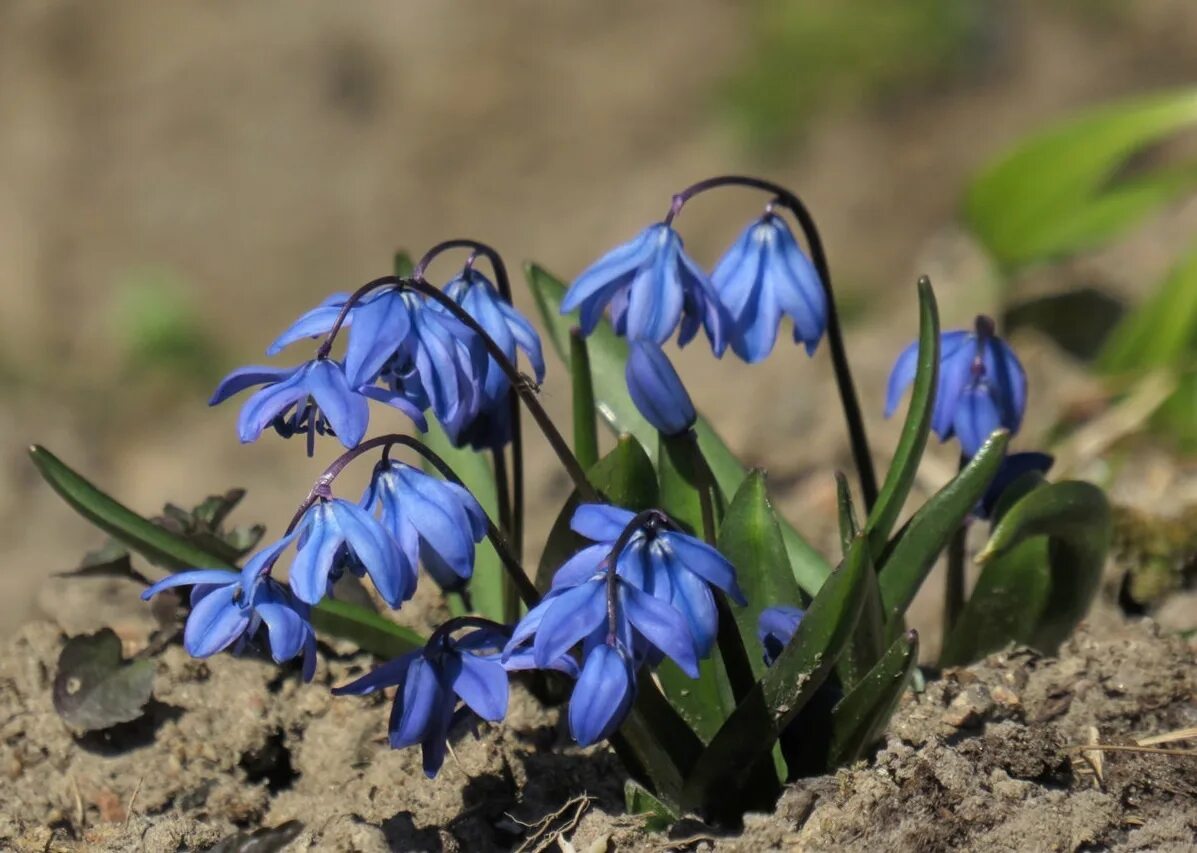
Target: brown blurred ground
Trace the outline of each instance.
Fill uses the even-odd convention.
[[[996,298],[984,259],[951,224],[962,187],[972,171],[1026,132],[1081,105],[1194,80],[1197,7],[1184,0],[1140,4],[1112,24],[1067,3],[1010,2],[993,11],[993,42],[969,73],[882,100],[842,103],[801,121],[802,139],[767,162],[744,146],[715,105],[715,93],[751,48],[747,6],[720,2],[507,3],[107,3],[0,0],[0,466],[0,531],[6,559],[0,574],[0,634],[29,614],[41,578],[70,565],[99,538],[40,483],[23,455],[30,441],[44,443],[137,509],[152,512],[166,499],[186,502],[237,483],[250,489],[243,516],[279,528],[333,448],[307,462],[298,447],[271,438],[244,448],[234,438],[235,404],[208,411],[203,381],[188,384],[130,369],[120,336],[120,300],[129,281],[156,270],[192,301],[196,327],[213,340],[212,374],[259,359],[266,342],[301,310],[333,290],[349,289],[386,270],[395,247],[421,249],[442,238],[469,235],[497,245],[514,266],[531,257],[566,276],[665,211],[671,192],[717,171],[764,172],[799,189],[820,219],[839,286],[854,307],[849,341],[879,454],[892,445],[893,428],[879,421],[879,395],[892,355],[914,332],[912,280],[922,270],[935,273],[946,323],[959,324]],[[750,373],[732,361],[716,365],[696,347],[681,362],[699,404],[752,463],[767,464],[790,517],[817,538],[830,539],[831,469],[847,464],[824,352],[811,363],[787,346]],[[1197,223],[1194,206],[1169,213],[1168,227],[1141,231],[1094,274],[1111,288],[1133,294],[1152,282]],[[688,207],[681,224],[695,256],[711,263],[760,200],[734,196]],[[547,527],[564,484],[536,445],[531,476],[532,540]],[[1040,385],[1028,434],[1047,425],[1067,402]],[[568,395],[555,371],[543,393],[550,410],[566,417]]]

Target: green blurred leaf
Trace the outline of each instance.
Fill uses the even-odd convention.
[[[900,635],[876,664],[860,682],[848,692],[832,711],[832,739],[828,757],[828,767],[832,768],[852,762],[861,757],[866,749],[879,738],[893,713],[907,685],[918,658],[918,633],[912,630]]]
[[[601,322],[587,341],[599,413],[617,433],[630,433],[638,437],[652,455],[657,449],[656,430],[639,414],[627,393],[625,382],[626,342],[616,336],[608,323]],[[526,276],[548,335],[559,356],[568,364],[569,331],[576,323],[576,317],[561,316],[560,306],[566,287],[560,280],[535,263],[527,263],[525,267]],[[792,569],[800,586],[810,595],[816,594],[831,570],[824,558],[797,533],[794,528],[783,520],[781,524]],[[724,494],[734,494],[745,477],[746,470],[701,416],[695,427],[702,450]]]
[[[940,346],[939,321],[935,296],[929,279],[922,277],[917,284],[920,310],[917,367],[910,404],[896,450],[875,504],[867,521],[869,542],[875,559],[879,558],[889,538],[915,479],[930,430],[938,381]]]
[[[422,438],[424,444],[444,460],[478,501],[491,519],[498,519],[497,489],[493,469],[487,454],[476,451],[468,447],[454,447],[441,426],[433,419],[429,419],[428,430]],[[489,619],[506,621],[505,599],[508,588],[505,571],[492,543],[488,537],[476,546],[474,571],[468,587],[471,604],[475,612]],[[423,469],[432,476],[440,476],[426,460],[422,460]]]
[[[152,694],[155,671],[154,662],[148,659],[124,661],[121,640],[112,629],[103,628],[98,633],[71,637],[60,652],[52,690],[53,706],[70,728],[84,732],[104,729],[139,718]]]
[[[585,337],[576,328],[570,333],[570,350],[569,367],[571,376],[574,452],[583,469],[590,469],[598,460],[597,416],[588,348]]]
[[[100,490],[44,448],[34,445],[30,450],[31,459],[49,485],[77,512],[98,528],[159,566],[172,571],[200,568],[221,568],[236,570],[232,562],[207,552],[177,535],[136,514]],[[413,631],[393,623],[361,607],[343,602],[326,599],[312,610],[312,623],[317,629],[355,642],[362,649],[384,657],[390,657],[423,646],[424,640]]]
[[[1052,127],[1026,141],[974,179],[965,199],[965,213],[971,227],[1003,265],[1012,267],[1063,255],[1105,240],[1140,221],[1149,213],[1197,185],[1197,163],[1118,180],[1118,173],[1135,154],[1197,122],[1197,89],[1190,89],[1138,98],[1102,107]]]
[[[629,814],[644,817],[644,829],[654,832],[663,831],[679,819],[680,815],[634,780],[630,779],[625,782],[624,789],[626,810]]]
[[[873,572],[867,543],[862,535],[852,545],[841,566],[833,572],[810,605],[793,638],[753,690],[738,706],[698,759],[686,781],[681,804],[688,810],[719,806],[733,808],[734,792],[742,791],[762,760],[767,759],[781,731],[795,718],[827,676],[846,647],[857,624],[864,598],[866,576]]]
[[[1063,292],[1039,295],[1008,306],[1000,324],[1007,337],[1024,328],[1031,328],[1048,336],[1065,351],[1084,361],[1090,361],[1097,357],[1126,313],[1126,308],[1120,300],[1092,287],[1084,287]]]
[[[1047,558],[1050,575],[1048,592],[1041,616],[1028,642],[1033,648],[1052,655],[1086,615],[1097,592],[1110,544],[1112,528],[1109,503],[1101,489],[1082,481],[1064,481],[1037,488],[1016,503],[995,526],[985,548],[977,558],[978,563],[985,564],[1010,552],[1023,542],[1038,536],[1048,536]]]
[[[892,541],[883,556],[879,580],[884,611],[891,624],[903,615],[940,554],[955,531],[979,501],[1001,465],[1010,434],[1000,429],[990,437],[960,473],[918,510],[896,539]]]

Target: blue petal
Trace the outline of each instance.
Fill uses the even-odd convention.
[[[799,246],[784,219],[774,217],[778,237],[766,284],[767,288],[771,284],[775,299],[782,310],[794,322],[794,339],[805,343],[809,354],[813,352],[826,328],[828,319],[828,303],[825,289],[813,264]]]
[[[358,505],[342,499],[334,499],[331,503],[332,513],[346,543],[365,569],[379,594],[391,607],[396,608],[414,593],[414,580],[404,571],[405,565],[396,543],[376,519]]]
[[[197,603],[192,609],[184,628],[184,646],[190,655],[197,658],[208,657],[226,648],[242,635],[249,623],[249,613],[234,602],[234,596],[239,590],[235,585],[228,585],[214,590]]]
[[[561,656],[606,619],[606,583],[602,580],[590,582],[563,592],[544,613],[534,643],[534,656],[538,666],[545,667],[552,661]]]
[[[263,429],[267,426],[279,415],[292,406],[308,398],[308,390],[305,383],[305,370],[298,369],[285,379],[274,385],[268,386],[259,391],[247,400],[240,411],[238,421],[238,433],[241,443],[251,443],[259,437]]]
[[[558,590],[549,593],[523,616],[513,629],[511,637],[503,650],[502,657],[505,661],[522,650],[518,648],[538,631],[546,612],[555,605],[562,591]]]
[[[325,596],[328,586],[328,578],[337,550],[346,539],[333,514],[332,508],[326,501],[320,501],[308,510],[302,523],[303,535],[289,572],[289,583],[296,597],[309,604],[316,604]]]
[[[975,354],[974,340],[971,335],[958,345],[949,349],[946,334],[941,342],[941,357],[937,390],[932,420],[932,428],[943,441],[951,436],[958,407],[961,402],[961,398],[970,382]]]
[[[635,696],[635,682],[630,660],[620,651],[604,643],[595,647],[587,656],[570,701],[569,722],[572,735],[580,745],[587,746],[606,738],[616,730],[626,716]]]
[[[713,353],[717,358],[723,356],[732,327],[732,320],[721,300],[717,290],[701,267],[682,250],[679,243],[678,257],[679,265],[678,274],[683,293],[683,321],[678,340],[679,346],[685,346],[696,334],[695,320],[700,320],[710,343]]]
[[[804,615],[804,611],[796,607],[784,606],[775,606],[763,609],[758,618],[757,635],[764,651],[764,658],[767,665],[771,665],[789,643],[796,632]]]
[[[364,436],[368,425],[369,411],[367,400],[351,388],[340,365],[327,359],[319,359],[310,366],[306,382],[312,396],[339,439],[346,448],[351,449],[357,446]]]
[[[240,573],[240,582],[242,589],[249,593],[262,575],[269,572],[279,555],[298,535],[297,531],[286,535],[280,539],[259,551],[249,558]]]
[[[603,570],[602,564],[610,552],[610,545],[604,542],[585,547],[566,560],[552,576],[551,589],[562,589],[577,586],[592,579]]]
[[[580,326],[583,334],[590,334],[601,317],[602,311],[618,290],[628,285],[632,280],[637,270],[651,259],[659,242],[658,231],[663,225],[657,224],[647,228],[630,241],[609,252],[585,270],[575,279],[562,300],[560,312],[565,315],[581,308]]]
[[[697,417],[693,404],[673,366],[658,345],[651,342],[632,339],[629,343],[629,357],[626,364],[625,373],[629,394],[640,413],[660,432],[669,436],[682,434],[692,427]]]
[[[960,399],[955,413],[954,428],[964,455],[970,457],[976,453],[993,432],[1002,426],[1000,412],[988,388],[982,384],[968,388]]]
[[[525,352],[532,367],[537,382],[543,382],[545,375],[546,369],[541,340],[531,323],[519,312],[512,306],[500,301],[498,306],[518,346]]]
[[[389,406],[398,410],[411,419],[416,427],[421,432],[426,432],[428,428],[427,421],[423,413],[417,404],[411,400],[407,393],[372,385],[357,388],[358,394]]]
[[[635,516],[634,512],[607,504],[590,503],[579,505],[572,516],[570,524],[571,529],[580,535],[597,542],[614,543]]]
[[[707,657],[710,653],[716,638],[718,626],[718,614],[714,598],[709,585],[696,575],[684,570],[672,571],[672,593],[669,603],[683,615],[694,642],[696,654],[701,658]]]
[[[398,686],[401,693],[405,684],[409,669],[415,660],[423,657],[423,649],[415,650],[383,664],[348,684],[331,689],[334,695],[365,695],[387,687]]]
[[[1011,454],[1005,457],[997,473],[987,489],[975,514],[980,518],[988,520],[1005,490],[1024,474],[1035,472],[1046,474],[1054,463],[1054,457],[1049,454],[1031,451]]]
[[[677,663],[680,669],[692,678],[698,678],[698,668],[694,639],[691,635],[684,616],[672,606],[644,592],[626,584],[620,584],[620,597],[623,613],[631,624],[650,644],[663,652]]]
[[[737,584],[734,567],[721,553],[711,546],[691,536],[674,532],[664,532],[659,535],[675,556],[680,566],[727,593],[738,604],[744,607],[747,603]]]
[[[434,710],[434,715],[422,745],[423,770],[427,778],[434,778],[443,764],[447,748],[448,734],[455,716],[456,701],[452,693],[442,684],[442,700]]]
[[[884,414],[887,419],[892,416],[906,388],[912,384],[917,372],[918,348],[917,341],[907,347],[899,356],[891,372],[887,386],[885,410]]]
[[[347,293],[337,293],[328,297],[318,306],[306,312],[294,323],[275,339],[265,353],[271,357],[292,343],[307,338],[314,338],[328,333],[331,329],[349,296]],[[354,309],[351,309],[341,327],[351,326]]]
[[[209,405],[217,405],[229,397],[250,387],[261,384],[275,384],[282,381],[298,372],[300,368],[278,368],[266,366],[246,366],[234,370],[221,381],[209,401]]]
[[[630,286],[627,314],[627,336],[629,340],[641,339],[664,343],[677,327],[683,310],[684,293],[679,274],[681,239],[667,226],[657,225],[657,245],[650,263],[643,265],[637,272]]]
[[[412,661],[408,669],[405,683],[402,692],[396,695],[395,709],[398,713],[398,721],[392,719],[393,725],[389,734],[390,745],[394,748],[401,748],[421,742],[428,736],[445,702],[444,690],[435,667],[421,654]]]
[[[403,507],[406,517],[419,533],[421,541],[421,553],[432,550],[461,580],[472,577],[475,555],[473,522],[453,491],[445,489],[441,481],[410,466],[404,466],[397,471],[400,484],[399,500],[403,501]]]
[[[450,657],[446,666],[446,677],[454,692],[482,719],[492,722],[499,722],[506,714],[509,696],[507,672],[498,660],[464,653]]]
[[[505,654],[502,660],[502,665],[508,672],[538,669],[551,669],[562,673],[574,679],[578,678],[579,670],[576,660],[568,654],[564,655],[550,663],[548,667],[539,667],[535,662],[532,649],[525,647]]]
[[[396,289],[382,291],[376,298],[354,308],[354,320],[345,357],[346,373],[351,385],[356,387],[371,384],[391,356],[395,354],[407,339],[412,329],[411,310],[402,292]]]
[[[273,659],[278,663],[282,663],[298,655],[303,649],[307,636],[311,629],[307,622],[294,610],[284,604],[272,602],[257,604],[254,609],[268,628],[268,640]]]
[[[192,585],[207,584],[223,586],[237,583],[239,578],[236,572],[217,569],[198,569],[173,574],[155,583],[141,593],[141,598],[147,601],[155,595],[164,590],[175,587]]]
[[[993,338],[988,343],[983,355],[987,379],[997,393],[997,399],[1001,413],[1002,424],[1012,432],[1018,432],[1026,406],[1027,390],[1026,375],[1020,362],[1010,347],[1001,339]]]

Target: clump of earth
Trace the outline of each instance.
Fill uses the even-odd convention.
[[[1149,620],[1130,621],[1108,614],[1080,631],[1054,658],[1015,648],[929,680],[924,693],[907,695],[874,756],[836,774],[803,780],[787,788],[772,814],[749,814],[737,832],[718,831],[692,818],[663,833],[646,831],[642,818],[625,814],[621,765],[605,748],[579,749],[568,741],[558,708],[546,708],[521,685],[514,685],[507,724],[462,732],[437,779],[424,778],[418,749],[390,750],[385,738],[389,696],[333,698],[328,689],[373,665],[368,656],[324,646],[316,681],[304,686],[295,672],[258,659],[225,655],[197,662],[174,641],[156,654],[153,698],[142,718],[89,734],[72,733],[52,705],[52,684],[68,621],[29,623],[4,644],[0,667],[0,848],[20,850],[550,850],[716,849],[721,850],[1192,850],[1197,833],[1197,763],[1180,740],[1138,752],[1137,740],[1197,726],[1192,643]],[[117,630],[135,648],[129,623]],[[96,594],[94,612],[103,613],[105,596]]]

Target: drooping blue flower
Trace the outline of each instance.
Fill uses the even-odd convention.
[[[390,686],[397,687],[389,725],[389,741],[392,749],[422,744],[424,772],[430,778],[435,777],[443,763],[450,731],[455,721],[472,713],[487,721],[498,722],[505,716],[508,704],[508,675],[496,652],[506,640],[505,634],[481,627],[457,639],[438,632],[424,649],[408,653],[333,691],[337,695],[362,695]],[[493,651],[489,654],[475,653],[488,648]]]
[[[487,535],[488,522],[485,512],[471,493],[462,486],[427,474],[415,467],[389,459],[377,465],[361,505],[368,510],[381,509],[381,523],[405,556],[404,565],[414,566],[420,561],[440,587],[450,590],[460,589],[472,576],[475,558],[475,545]]]
[[[794,341],[804,343],[809,354],[813,353],[824,333],[828,322],[828,300],[817,271],[799,246],[786,221],[774,213],[767,213],[747,228],[719,261],[712,275],[712,281],[731,318],[730,343],[734,352],[746,362],[755,363],[767,357],[773,349],[783,314],[792,320]]]
[[[699,657],[707,657],[714,643],[718,627],[718,612],[711,587],[721,590],[740,605],[747,603],[736,581],[734,568],[719,551],[694,537],[666,526],[653,517],[631,535],[618,559],[618,573],[632,585],[669,604],[683,616]],[[630,511],[603,504],[583,504],[576,510],[571,522],[573,531],[610,549],[636,515]],[[570,560],[558,572],[581,573],[583,564]],[[585,553],[597,554],[597,550],[583,549]]]
[[[236,652],[264,626],[271,655],[276,662],[283,663],[303,653],[303,679],[310,681],[314,672],[316,646],[307,605],[295,599],[288,589],[269,577],[269,571],[279,555],[295,538],[293,533],[254,555],[239,573],[220,569],[197,569],[172,575],[154,584],[143,592],[142,597],[146,601],[163,590],[181,586],[192,586],[191,609],[184,630],[184,648],[195,658],[205,658],[236,644]]]
[[[1046,474],[1054,463],[1054,457],[1046,453],[1031,451],[1011,454],[1006,456],[973,514],[983,520],[991,518],[998,503],[1006,489],[1025,474],[1033,473]]]
[[[542,382],[545,374],[545,365],[540,338],[528,320],[502,298],[492,283],[476,269],[468,268],[445,286],[445,292],[477,321],[512,363],[516,364],[517,350],[523,350],[531,364],[537,383]],[[511,408],[509,402],[510,381],[498,363],[488,354],[482,394],[476,415],[459,423],[449,437],[459,446],[467,445],[479,450],[503,447],[511,440]]]
[[[354,448],[364,437],[369,418],[368,399],[349,385],[341,363],[328,359],[318,358],[293,368],[254,366],[239,368],[224,378],[212,396],[210,405],[218,404],[234,394],[256,385],[265,385],[247,400],[240,413],[238,424],[239,437],[244,444],[255,441],[266,426],[273,425],[284,438],[299,433],[309,434],[309,440],[316,434],[334,434],[346,448]],[[426,429],[425,419],[418,409],[404,401],[395,401],[394,405],[410,417],[421,430]]]
[[[659,346],[651,341],[633,340],[629,342],[629,355],[626,365],[625,374],[630,396],[640,413],[660,432],[672,436],[684,433],[692,427],[697,417],[694,407],[676,371]]]
[[[766,665],[771,666],[793,637],[804,616],[804,610],[790,606],[774,606],[763,609],[758,618],[758,638],[764,650],[763,654]]]
[[[585,655],[584,664],[569,703],[568,716],[570,731],[577,743],[587,746],[609,737],[625,719],[636,697],[636,676],[634,663],[621,645],[598,641]]]
[[[564,314],[580,309],[580,328],[587,335],[593,331],[606,308],[610,306],[612,324],[616,333],[631,340],[649,340],[662,345],[680,328],[679,344],[685,346],[702,326],[717,357],[721,356],[726,346],[728,320],[725,309],[707,275],[684,251],[681,237],[669,225],[658,223],[648,227],[635,238],[605,255],[583,272],[570,287],[560,307]]]
[[[381,523],[366,510],[354,503],[338,498],[318,500],[307,510],[296,529],[298,540],[297,552],[290,568],[290,584],[297,598],[309,604],[316,604],[327,594],[332,581],[345,568],[368,575],[382,598],[391,608],[397,608],[414,594],[417,580],[415,564]]]
[[[975,331],[952,331],[941,334],[939,377],[931,426],[943,442],[954,436],[959,438],[963,454],[972,457],[994,430],[1004,427],[1013,433],[1019,430],[1026,404],[1026,377],[1020,362],[1007,344],[995,334],[993,321],[989,317],[977,316]],[[917,369],[917,343],[913,343],[900,355],[889,378],[885,416],[890,416],[896,408],[906,387],[912,383]]]

